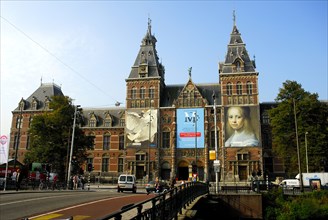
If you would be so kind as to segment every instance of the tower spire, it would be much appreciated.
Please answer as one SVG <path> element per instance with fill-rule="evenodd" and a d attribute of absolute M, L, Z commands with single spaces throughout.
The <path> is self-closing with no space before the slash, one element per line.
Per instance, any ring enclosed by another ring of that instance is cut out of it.
<path fill-rule="evenodd" d="M 151 37 L 151 20 L 149 16 L 148 19 L 148 33 Z"/>
<path fill-rule="evenodd" d="M 235 10 L 233 10 L 233 24 L 235 27 L 236 23 L 236 17 Z"/>

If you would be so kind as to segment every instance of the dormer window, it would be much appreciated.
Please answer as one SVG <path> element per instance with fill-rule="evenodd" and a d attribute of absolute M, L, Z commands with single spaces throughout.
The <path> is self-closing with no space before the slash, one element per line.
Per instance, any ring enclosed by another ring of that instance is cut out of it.
<path fill-rule="evenodd" d="M 21 102 L 19 104 L 19 110 L 22 111 L 25 109 L 25 103 L 22 99 Z"/>
<path fill-rule="evenodd" d="M 49 97 L 46 97 L 45 101 L 44 102 L 44 108 L 45 110 L 49 110 L 50 108 L 49 104 L 50 106 L 50 101 Z"/>
<path fill-rule="evenodd" d="M 36 110 L 37 109 L 37 105 L 38 103 L 36 98 L 34 97 L 33 96 L 32 103 L 32 110 Z"/>
<path fill-rule="evenodd" d="M 90 116 L 89 123 L 89 127 L 96 127 L 97 125 L 97 118 L 95 114 L 93 113 L 91 113 Z"/>
<path fill-rule="evenodd" d="M 105 112 L 104 126 L 107 127 L 112 127 L 112 118 L 110 114 L 108 113 L 110 112 Z"/>

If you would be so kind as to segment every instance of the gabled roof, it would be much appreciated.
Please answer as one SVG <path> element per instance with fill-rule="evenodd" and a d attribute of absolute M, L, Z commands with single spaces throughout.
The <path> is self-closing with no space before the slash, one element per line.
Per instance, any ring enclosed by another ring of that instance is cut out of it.
<path fill-rule="evenodd" d="M 38 108 L 35 110 L 42 110 L 43 112 L 45 105 L 45 101 L 51 99 L 52 96 L 64 96 L 63 91 L 62 93 L 61 87 L 53 83 L 41 83 L 40 87 L 34 92 L 25 100 L 22 98 L 21 102 L 22 100 L 23 102 L 24 100 L 25 105 L 23 110 L 32 110 L 32 103 L 34 100 L 38 102 Z M 18 105 L 16 109 L 13 111 L 18 111 L 20 110 L 19 105 Z"/>

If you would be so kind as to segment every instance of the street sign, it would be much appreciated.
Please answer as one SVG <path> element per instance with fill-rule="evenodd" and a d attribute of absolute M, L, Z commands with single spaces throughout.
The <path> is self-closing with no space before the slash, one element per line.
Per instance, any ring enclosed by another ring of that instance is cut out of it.
<path fill-rule="evenodd" d="M 214 160 L 214 171 L 217 173 L 221 172 L 220 171 L 220 160 Z"/>

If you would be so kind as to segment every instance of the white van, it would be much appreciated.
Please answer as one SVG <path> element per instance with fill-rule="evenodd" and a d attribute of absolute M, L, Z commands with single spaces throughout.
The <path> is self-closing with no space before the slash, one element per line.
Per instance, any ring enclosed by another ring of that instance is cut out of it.
<path fill-rule="evenodd" d="M 287 180 L 283 180 L 279 185 L 279 186 L 284 188 L 287 189 L 291 189 L 298 188 L 300 187 L 300 183 L 298 179 L 285 179 Z"/>
<path fill-rule="evenodd" d="M 136 193 L 137 189 L 137 185 L 135 184 L 137 183 L 136 178 L 134 175 L 125 174 L 121 174 L 118 179 L 117 193 L 118 192 L 129 191 L 133 191 L 131 192 Z"/>

